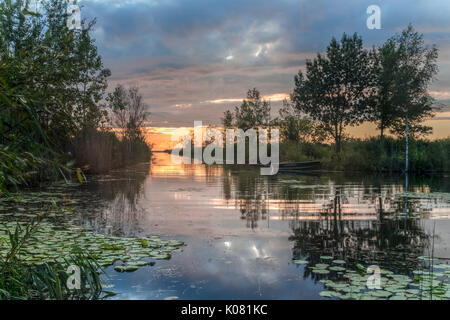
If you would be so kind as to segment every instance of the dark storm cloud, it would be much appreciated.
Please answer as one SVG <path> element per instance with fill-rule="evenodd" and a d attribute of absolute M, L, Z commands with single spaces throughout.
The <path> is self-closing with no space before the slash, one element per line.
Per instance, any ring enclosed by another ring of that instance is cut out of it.
<path fill-rule="evenodd" d="M 315 53 L 325 49 L 332 36 L 341 37 L 343 32 L 349 33 L 358 32 L 368 47 L 379 44 L 411 23 L 424 34 L 427 43 L 437 45 L 440 50 L 439 66 L 441 71 L 432 91 L 448 93 L 450 85 L 450 1 L 406 0 L 349 0 L 345 1 L 327 0 L 220 0 L 166 0 L 82 0 L 82 13 L 84 18 L 97 17 L 95 37 L 106 64 L 113 71 L 112 84 L 119 82 L 139 85 L 155 113 L 178 125 L 183 116 L 195 114 L 209 117 L 210 122 L 214 122 L 225 108 L 230 108 L 234 104 L 213 105 L 204 101 L 244 97 L 247 88 L 258 87 L 264 95 L 289 92 L 293 85 L 293 76 L 304 65 L 305 59 L 314 57 Z M 368 30 L 366 26 L 366 8 L 373 4 L 380 5 L 382 12 L 382 30 Z"/>

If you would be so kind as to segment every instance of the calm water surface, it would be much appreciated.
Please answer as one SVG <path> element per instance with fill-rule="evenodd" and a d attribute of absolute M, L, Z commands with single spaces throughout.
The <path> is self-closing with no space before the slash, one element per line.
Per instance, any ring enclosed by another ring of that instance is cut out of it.
<path fill-rule="evenodd" d="M 92 177 L 89 183 L 71 194 L 72 197 L 86 199 L 76 207 L 77 223 L 107 235 L 132 236 L 160 235 L 164 238 L 182 240 L 187 244 L 182 251 L 175 252 L 170 260 L 158 261 L 133 273 L 116 273 L 111 266 L 106 270 L 117 299 L 163 299 L 172 295 L 184 299 L 320 299 L 319 293 L 325 287 L 319 280 L 328 276 L 312 274 L 308 265 L 296 265 L 292 259 L 307 259 L 311 264 L 320 263 L 320 256 L 327 255 L 366 266 L 375 264 L 401 274 L 411 275 L 423 262 L 416 257 L 432 254 L 439 259 L 439 263 L 449 263 L 450 251 L 450 175 L 410 178 L 406 198 L 404 177 L 393 178 L 333 175 L 308 176 L 280 175 L 273 177 L 260 176 L 258 168 L 193 165 L 189 166 L 172 164 L 169 154 L 155 154 L 150 163 L 114 172 L 107 176 Z"/>

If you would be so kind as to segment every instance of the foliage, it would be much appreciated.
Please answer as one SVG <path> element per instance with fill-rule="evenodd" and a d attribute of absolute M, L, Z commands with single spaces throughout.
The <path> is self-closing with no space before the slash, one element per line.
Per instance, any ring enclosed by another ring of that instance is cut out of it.
<path fill-rule="evenodd" d="M 279 111 L 279 117 L 273 120 L 272 124 L 280 128 L 280 136 L 283 141 L 304 142 L 321 142 L 326 139 L 326 134 L 319 125 L 313 121 L 301 115 L 289 101 L 285 99 L 282 107 Z"/>
<path fill-rule="evenodd" d="M 321 161 L 323 169 L 328 170 L 342 170 L 350 172 L 358 171 L 365 172 L 401 172 L 404 170 L 405 154 L 405 143 L 404 139 L 397 139 L 390 137 L 386 137 L 382 140 L 371 138 L 366 140 L 356 139 L 348 139 L 343 143 L 341 155 L 340 159 L 335 159 L 332 145 L 313 143 L 303 143 L 283 142 L 280 146 L 280 161 L 297 161 L 316 160 Z M 411 172 L 421 173 L 428 172 L 450 172 L 450 139 L 436 140 L 438 141 L 414 140 L 410 141 L 410 168 Z"/>
<path fill-rule="evenodd" d="M 246 99 L 244 99 L 240 106 L 236 106 L 235 109 L 234 115 L 229 111 L 224 112 L 224 117 L 222 121 L 225 127 L 229 127 L 233 125 L 245 131 L 249 129 L 254 128 L 260 126 L 265 126 L 269 125 L 270 121 L 270 111 L 271 109 L 270 102 L 262 99 L 259 91 L 255 88 L 248 90 Z M 233 116 L 235 121 L 233 122 Z"/>
<path fill-rule="evenodd" d="M 0 189 L 4 194 L 10 186 L 23 184 L 31 180 L 38 181 L 63 177 L 65 180 L 73 164 L 72 159 L 80 160 L 83 165 L 87 164 L 97 173 L 117 166 L 126 164 L 135 151 L 139 159 L 145 156 L 149 157 L 150 150 L 140 132 L 140 128 L 144 105 L 141 97 L 134 88 L 129 90 L 130 111 L 135 111 L 127 129 L 128 141 L 121 141 L 111 134 L 96 130 L 106 127 L 107 110 L 103 104 L 109 71 L 104 66 L 91 35 L 96 21 L 82 21 L 82 30 L 69 30 L 66 23 L 68 2 L 64 0 L 51 0 L 43 2 L 41 12 L 31 12 L 29 1 L 25 0 L 0 2 L 0 144 L 1 160 Z"/>
<path fill-rule="evenodd" d="M 345 33 L 339 43 L 334 37 L 327 49 L 326 56 L 319 55 L 312 61 L 306 61 L 306 73 L 300 72 L 295 78 L 295 87 L 292 98 L 296 108 L 310 116 L 314 120 L 320 122 L 321 127 L 334 139 L 337 153 L 340 153 L 343 136 L 346 126 L 359 124 L 363 121 L 370 92 L 371 77 L 369 65 L 370 60 L 368 52 L 364 49 L 362 39 L 356 34 L 348 37 Z"/>
<path fill-rule="evenodd" d="M 12 103 L 8 103 L 6 110 L 2 108 L 2 117 L 6 137 L 25 135 L 39 143 L 44 143 L 41 132 L 37 132 L 33 122 L 38 121 L 42 130 L 48 138 L 48 142 L 55 148 L 63 148 L 78 131 L 87 126 L 98 126 L 103 116 L 99 104 L 106 88 L 106 79 L 110 74 L 109 70 L 105 69 L 90 34 L 96 21 L 87 22 L 83 21 L 83 30 L 69 30 L 66 25 L 67 13 L 67 0 L 52 0 L 43 2 L 43 13 L 31 13 L 28 0 L 4 1 L 0 6 L 0 77 L 3 81 L 3 87 L 12 92 Z M 25 150 L 28 146 L 25 140 L 21 147 Z"/>
<path fill-rule="evenodd" d="M 110 170 L 139 162 L 149 161 L 151 155 L 151 151 L 143 136 L 139 136 L 131 140 L 128 137 L 118 138 L 116 132 L 105 130 L 99 130 L 92 128 L 85 128 L 73 141 L 74 156 L 78 165 L 85 171 L 92 173 L 104 173 Z"/>
<path fill-rule="evenodd" d="M 229 128 L 233 126 L 234 117 L 233 113 L 229 110 L 228 110 L 224 112 L 224 116 L 221 120 L 222 123 L 225 128 Z"/>
<path fill-rule="evenodd" d="M 380 136 L 383 137 L 385 129 L 389 129 L 398 136 L 404 136 L 406 119 L 408 121 L 409 131 L 414 138 L 431 132 L 431 128 L 421 124 L 424 119 L 432 117 L 433 106 L 433 100 L 427 91 L 428 86 L 437 72 L 436 61 L 439 53 L 435 47 L 430 48 L 424 45 L 423 35 L 418 34 L 411 25 L 401 33 L 387 40 L 385 44 L 372 53 L 374 73 L 376 81 L 375 90 L 371 104 L 372 108 L 369 114 L 369 120 L 376 122 L 380 132 Z"/>
<path fill-rule="evenodd" d="M 17 300 L 42 299 L 71 300 L 69 299 L 99 299 L 103 290 L 98 271 L 100 267 L 93 258 L 85 254 L 79 248 L 73 247 L 73 254 L 69 257 L 65 258 L 63 263 L 45 263 L 39 266 L 30 267 L 23 264 L 20 259 L 20 254 L 27 242 L 32 241 L 34 235 L 39 228 L 39 224 L 43 217 L 41 217 L 22 228 L 18 223 L 14 231 L 9 231 L 9 235 L 10 249 L 6 254 L 4 259 L 0 259 L 0 299 Z M 66 269 L 71 265 L 79 266 L 81 279 L 80 290 L 70 290 L 67 285 L 69 276 Z"/>
<path fill-rule="evenodd" d="M 425 119 L 432 116 L 432 106 L 434 101 L 426 89 L 437 72 L 437 66 L 436 61 L 439 53 L 435 47 L 429 48 L 424 45 L 423 36 L 414 31 L 411 25 L 400 34 L 394 37 L 394 41 L 398 49 L 400 56 L 397 85 L 394 92 L 397 98 L 395 102 L 403 116 L 400 118 L 396 118 L 391 128 L 392 133 L 403 136 L 405 131 L 405 118 L 408 122 L 410 135 L 416 137 L 420 135 L 429 133 L 432 129 L 421 124 Z"/>
<path fill-rule="evenodd" d="M 26 171 L 29 170 L 33 163 L 40 162 L 40 159 L 37 159 L 30 153 L 20 156 L 14 152 L 10 151 L 8 147 L 0 145 L 0 196 L 8 193 L 7 186 L 11 186 L 16 187 L 21 184 L 25 184 L 27 177 L 28 179 L 31 173 Z"/>
<path fill-rule="evenodd" d="M 121 134 L 127 139 L 131 141 L 142 137 L 142 133 L 141 129 L 148 117 L 148 113 L 146 112 L 147 106 L 143 101 L 143 98 L 137 87 L 133 87 L 126 90 L 122 85 L 118 85 L 113 92 L 109 94 L 107 98 L 109 110 L 112 112 L 112 122 L 115 126 L 117 128 L 121 129 Z"/>

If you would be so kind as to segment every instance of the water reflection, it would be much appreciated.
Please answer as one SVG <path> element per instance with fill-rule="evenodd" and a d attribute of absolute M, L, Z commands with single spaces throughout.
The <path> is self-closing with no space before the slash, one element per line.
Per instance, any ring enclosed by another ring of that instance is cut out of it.
<path fill-rule="evenodd" d="M 308 259 L 310 265 L 318 263 L 324 254 L 350 262 L 379 265 L 409 275 L 421 264 L 417 257 L 429 253 L 432 248 L 438 257 L 450 257 L 450 182 L 444 177 L 410 177 L 407 189 L 402 177 L 373 177 L 336 175 L 304 176 L 281 175 L 273 177 L 260 176 L 258 168 L 233 166 L 178 165 L 171 162 L 169 154 L 155 154 L 151 163 L 115 172 L 106 177 L 96 177 L 83 189 L 72 195 L 81 197 L 76 210 L 79 222 L 99 232 L 120 236 L 158 234 L 185 241 L 188 245 L 183 252 L 174 255 L 170 261 L 158 261 L 156 265 L 129 275 L 111 273 L 115 285 L 122 293 L 118 298 L 160 299 L 172 295 L 187 299 L 233 298 L 238 299 L 278 298 L 293 299 L 317 299 L 323 285 L 316 282 L 324 276 L 310 273 L 309 267 L 300 268 L 292 263 L 293 259 Z M 434 242 L 430 230 L 430 221 L 438 221 Z"/>
<path fill-rule="evenodd" d="M 149 164 L 142 164 L 125 170 L 112 171 L 110 175 L 90 177 L 90 181 L 74 194 L 74 198 L 78 200 L 77 215 L 77 220 L 86 228 L 92 229 L 109 236 L 134 236 L 142 232 L 139 223 L 145 215 L 145 211 L 140 202 L 143 197 L 144 186 L 144 182 L 147 177 Z M 93 203 L 93 199 L 100 199 L 100 200 Z"/>

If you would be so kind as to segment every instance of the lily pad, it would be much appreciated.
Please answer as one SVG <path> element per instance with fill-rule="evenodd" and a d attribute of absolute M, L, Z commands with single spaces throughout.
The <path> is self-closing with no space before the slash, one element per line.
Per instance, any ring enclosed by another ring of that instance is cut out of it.
<path fill-rule="evenodd" d="M 319 293 L 320 296 L 329 298 L 333 297 L 333 292 L 327 291 L 323 291 Z"/>
<path fill-rule="evenodd" d="M 323 269 L 312 269 L 312 272 L 318 274 L 329 274 L 330 272 L 330 271 Z"/>

